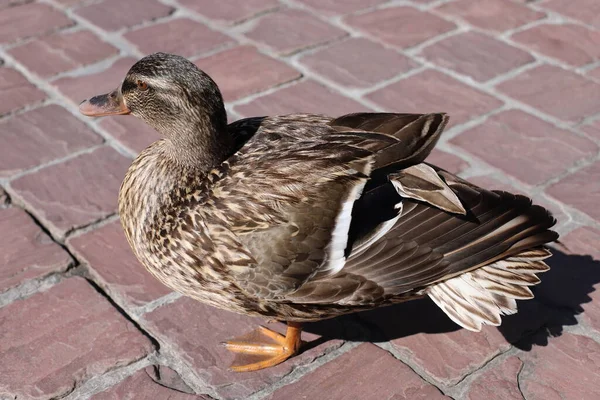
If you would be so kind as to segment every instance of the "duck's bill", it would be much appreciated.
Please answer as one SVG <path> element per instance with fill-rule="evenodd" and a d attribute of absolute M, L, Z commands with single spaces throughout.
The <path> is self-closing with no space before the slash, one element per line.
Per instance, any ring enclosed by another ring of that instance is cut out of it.
<path fill-rule="evenodd" d="M 124 102 L 123 97 L 119 89 L 117 89 L 109 93 L 96 96 L 84 101 L 78 106 L 81 113 L 87 116 L 92 116 L 97 117 L 111 115 L 121 115 L 130 113 L 129 109 Z"/>

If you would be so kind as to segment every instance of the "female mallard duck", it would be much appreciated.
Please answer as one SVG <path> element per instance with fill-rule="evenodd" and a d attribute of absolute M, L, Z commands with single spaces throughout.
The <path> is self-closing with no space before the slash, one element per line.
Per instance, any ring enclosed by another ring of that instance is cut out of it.
<path fill-rule="evenodd" d="M 165 136 L 147 148 L 133 161 L 119 192 L 119 210 L 124 230 L 135 255 L 152 274 L 175 291 L 222 309 L 288 321 L 286 336 L 261 328 L 253 335 L 226 342 L 228 350 L 262 357 L 261 361 L 232 367 L 238 371 L 251 371 L 275 365 L 299 352 L 301 322 L 314 321 L 428 296 L 454 321 L 468 330 L 479 331 L 483 324 L 500 325 L 500 315 L 516 313 L 516 300 L 533 298 L 529 286 L 539 283 L 536 274 L 549 269 L 543 260 L 552 254 L 542 246 L 558 237 L 550 228 L 556 223 L 550 213 L 523 196 L 480 188 L 424 161 L 436 143 L 448 121 L 446 114 L 355 113 L 335 118 L 304 114 L 243 119 L 228 125 L 222 97 L 215 82 L 192 63 L 180 56 L 158 53 L 143 58 L 130 69 L 121 85 L 113 92 L 91 98 L 80 105 L 82 114 L 93 116 L 133 113 Z"/>

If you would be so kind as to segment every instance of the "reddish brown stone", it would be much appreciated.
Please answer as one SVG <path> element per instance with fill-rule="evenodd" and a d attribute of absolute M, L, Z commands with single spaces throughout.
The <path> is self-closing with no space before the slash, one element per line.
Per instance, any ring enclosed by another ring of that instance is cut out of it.
<path fill-rule="evenodd" d="M 255 48 L 248 46 L 241 46 L 204 58 L 200 59 L 195 63 L 213 78 L 219 86 L 226 101 L 232 101 L 269 88 L 295 79 L 300 77 L 300 73 L 281 62 L 259 53 Z"/>
<path fill-rule="evenodd" d="M 180 0 L 179 3 L 203 15 L 212 20 L 218 20 L 226 22 L 235 22 L 251 18 L 256 15 L 278 7 L 280 5 L 277 0 L 230 0 L 226 1 L 216 0 Z"/>
<path fill-rule="evenodd" d="M 105 129 L 108 133 L 128 148 L 139 153 L 149 145 L 157 140 L 161 138 L 160 134 L 140 119 L 133 116 L 117 116 L 105 118 L 101 121 L 100 126 Z"/>
<path fill-rule="evenodd" d="M 589 71 L 588 70 L 587 76 L 588 76 L 595 79 L 600 81 L 600 67 L 597 67 L 593 69 Z"/>
<path fill-rule="evenodd" d="M 452 140 L 453 143 L 465 149 L 491 164 L 517 178 L 531 185 L 540 184 L 563 173 L 581 159 L 589 157 L 597 153 L 598 147 L 591 141 L 568 131 L 557 128 L 550 124 L 521 111 L 511 110 L 493 116 L 481 124 L 461 134 Z M 560 157 L 553 156 L 560 153 Z"/>
<path fill-rule="evenodd" d="M 443 13 L 458 17 L 475 26 L 483 29 L 499 31 L 504 31 L 516 28 L 530 22 L 543 18 L 545 13 L 536 11 L 524 5 L 518 4 L 514 2 L 502 0 L 460 0 L 452 2 L 446 3 L 436 9 Z"/>
<path fill-rule="evenodd" d="M 45 93 L 35 87 L 35 86 L 28 82 L 26 78 L 14 69 L 4 67 L 0 67 L 0 115 L 22 108 L 27 105 L 42 101 L 46 98 Z"/>
<path fill-rule="evenodd" d="M 577 3 L 577 7 L 573 7 L 571 3 L 560 0 L 549 0 L 539 4 L 543 7 L 583 22 L 596 27 L 600 27 L 600 3 L 595 0 L 579 0 Z"/>
<path fill-rule="evenodd" d="M 469 164 L 462 159 L 454 155 L 440 150 L 434 149 L 427 158 L 426 162 L 434 164 L 454 174 L 458 174 L 468 168 Z"/>
<path fill-rule="evenodd" d="M 25 212 L 17 208 L 0 209 L 0 232 L 5 232 L 0 237 L 0 279 L 0 292 L 7 290 L 31 279 L 44 277 L 52 273 L 64 271 L 71 263 L 71 259 L 67 253 L 41 230 Z"/>
<path fill-rule="evenodd" d="M 245 33 L 246 36 L 255 41 L 265 44 L 280 53 L 289 54 L 307 47 L 313 46 L 333 40 L 348 35 L 345 31 L 331 25 L 327 24 L 303 11 L 286 9 L 275 13 L 269 14 L 259 19 L 251 30 Z"/>
<path fill-rule="evenodd" d="M 21 199 L 33 208 L 33 213 L 57 236 L 62 237 L 68 231 L 79 226 L 86 225 L 116 212 L 118 189 L 128 167 L 131 161 L 108 147 L 102 147 L 88 154 L 84 154 L 64 162 L 44 168 L 34 173 L 21 177 L 11 183 L 12 188 Z"/>
<path fill-rule="evenodd" d="M 130 0 L 126 1 L 114 0 L 105 0 L 100 2 L 80 7 L 75 10 L 77 14 L 103 29 L 111 31 L 133 26 L 143 22 L 166 16 L 172 13 L 174 9 L 155 0 Z"/>
<path fill-rule="evenodd" d="M 43 77 L 47 77 L 79 67 L 95 63 L 118 53 L 118 49 L 104 42 L 89 31 L 75 31 L 77 32 L 59 33 L 33 40 L 9 50 L 10 54 L 31 71 Z"/>
<path fill-rule="evenodd" d="M 112 296 L 121 299 L 120 304 L 126 304 L 132 307 L 141 306 L 151 301 L 159 298 L 171 292 L 147 271 L 136 259 L 131 250 L 119 222 L 114 222 L 77 237 L 68 240 L 68 244 L 73 250 L 77 258 L 87 263 L 92 272 Z M 105 256 L 110 253 L 110 257 Z"/>
<path fill-rule="evenodd" d="M 525 364 L 520 375 L 520 389 L 526 399 L 538 400 L 571 399 L 593 399 L 600 398 L 600 387 L 597 383 L 600 378 L 600 345 L 592 339 L 582 336 L 564 333 L 559 337 L 551 338 L 547 346 L 536 346 L 531 351 L 519 355 Z"/>
<path fill-rule="evenodd" d="M 597 113 L 600 108 L 600 85 L 575 73 L 551 65 L 543 65 L 536 68 L 523 72 L 516 77 L 497 86 L 499 90 L 516 99 L 557 117 L 563 120 L 576 123 L 589 116 Z"/>
<path fill-rule="evenodd" d="M 498 365 L 485 371 L 472 382 L 466 395 L 466 399 L 475 400 L 485 399 L 490 400 L 508 400 L 512 399 L 517 400 L 522 400 L 523 397 L 519 389 L 519 384 L 517 378 L 518 374 L 521 370 L 523 363 L 519 358 L 513 356 L 504 360 Z"/>
<path fill-rule="evenodd" d="M 368 400 L 383 399 L 405 400 L 428 399 L 450 399 L 441 394 L 439 390 L 419 377 L 415 372 L 387 352 L 371 344 L 362 344 L 357 347 L 322 366 L 294 383 L 280 388 L 266 398 L 270 400 L 299 399 L 317 399 L 325 397 L 329 400 L 356 399 Z"/>
<path fill-rule="evenodd" d="M 600 243 L 600 231 L 596 229 L 588 227 L 580 227 L 571 232 L 560 240 L 567 246 L 570 253 L 582 255 L 589 255 L 596 260 L 600 262 L 600 247 L 598 246 Z"/>
<path fill-rule="evenodd" d="M 600 222 L 600 209 L 597 204 L 600 204 L 600 162 L 596 162 L 562 179 L 557 183 L 549 187 L 547 191 L 550 195 L 562 202 L 576 208 L 589 215 L 596 220 Z"/>
<path fill-rule="evenodd" d="M 318 74 L 344 86 L 358 88 L 367 88 L 379 82 L 409 71 L 418 65 L 415 62 L 393 50 L 386 48 L 382 45 L 364 38 L 352 38 L 332 45 L 301 58 L 300 61 Z"/>
<path fill-rule="evenodd" d="M 371 93 L 367 97 L 375 102 L 391 111 L 398 112 L 412 112 L 416 113 L 433 112 L 447 112 L 450 117 L 450 124 L 461 124 L 475 117 L 493 110 L 501 106 L 502 102 L 495 98 L 470 87 L 442 73 L 431 70 L 427 70 Z"/>
<path fill-rule="evenodd" d="M 581 126 L 580 129 L 591 137 L 596 138 L 594 139 L 600 140 L 600 120 L 597 120 L 589 124 Z"/>
<path fill-rule="evenodd" d="M 304 352 L 277 366 L 247 374 L 234 373 L 227 369 L 235 357 L 219 343 L 248 332 L 265 323 L 263 319 L 249 317 L 220 310 L 203 304 L 188 298 L 182 298 L 143 316 L 146 322 L 141 323 L 164 345 L 168 347 L 191 366 L 192 370 L 211 386 L 218 395 L 225 398 L 243 398 L 274 383 L 289 373 L 295 367 L 308 364 L 316 357 L 331 349 L 340 345 L 340 341 L 329 341 Z M 316 335 L 303 332 L 303 340 L 310 342 L 317 339 Z M 281 330 L 281 324 L 270 324 L 268 328 Z"/>
<path fill-rule="evenodd" d="M 50 105 L 45 107 L 24 113 L 9 119 L 0 124 L 0 140 L 3 144 L 0 148 L 0 177 L 7 177 L 44 163 L 63 157 L 73 152 L 101 143 L 102 139 L 96 135 L 84 124 L 73 116 L 63 108 L 57 105 Z"/>
<path fill-rule="evenodd" d="M 456 28 L 455 24 L 447 21 L 430 13 L 421 11 L 411 7 L 403 6 L 400 7 L 388 8 L 377 10 L 363 14 L 350 16 L 346 18 L 346 23 L 375 37 L 388 44 L 402 48 L 408 48 L 419 44 L 436 36 L 452 30 Z"/>
<path fill-rule="evenodd" d="M 312 81 L 304 81 L 299 83 L 285 88 L 264 96 L 257 98 L 249 103 L 235 107 L 235 111 L 239 114 L 246 117 L 261 115 L 281 115 L 295 113 L 315 113 L 336 116 L 349 113 L 363 111 L 368 111 L 365 106 L 341 95 L 337 94 L 322 86 Z"/>
<path fill-rule="evenodd" d="M 0 10 L 0 43 L 6 43 L 25 38 L 45 33 L 60 28 L 69 26 L 74 23 L 62 13 L 47 4 L 29 3 L 6 8 Z"/>
<path fill-rule="evenodd" d="M 314 9 L 326 15 L 341 15 L 353 13 L 357 11 L 373 7 L 377 5 L 385 2 L 385 0 L 300 0 L 300 2 L 305 4 Z"/>
<path fill-rule="evenodd" d="M 459 73 L 470 77 L 477 81 L 486 81 L 508 72 L 515 68 L 525 65 L 536 60 L 530 54 L 483 34 L 471 31 L 452 36 L 423 49 L 423 55 L 429 60 L 440 66 L 454 70 Z"/>
<path fill-rule="evenodd" d="M 12 398 L 45 399 L 63 397 L 79 385 L 91 378 L 144 357 L 152 348 L 150 341 L 129 322 L 83 279 L 76 277 L 64 281 L 46 292 L 39 293 L 25 300 L 15 302 L 0 309 L 0 318 L 3 328 L 3 339 L 0 343 L 0 375 L 2 379 L 0 392 Z"/>
<path fill-rule="evenodd" d="M 143 52 L 148 54 L 161 51 L 162 52 L 177 54 L 186 57 L 192 57 L 232 42 L 234 41 L 223 34 L 215 31 L 202 24 L 187 18 L 178 18 L 167 22 L 151 25 L 125 34 L 124 37 L 139 48 Z"/>

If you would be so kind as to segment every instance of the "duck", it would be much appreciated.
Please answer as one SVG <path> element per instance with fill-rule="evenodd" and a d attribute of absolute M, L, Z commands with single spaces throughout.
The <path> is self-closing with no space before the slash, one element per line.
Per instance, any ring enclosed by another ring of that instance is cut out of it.
<path fill-rule="evenodd" d="M 311 114 L 252 117 L 228 123 L 223 98 L 217 84 L 191 61 L 173 54 L 155 53 L 136 61 L 116 90 L 84 100 L 78 108 L 85 116 L 134 115 L 163 136 L 140 153 L 129 168 L 119 190 L 118 209 L 125 236 L 135 256 L 148 271 L 169 288 L 204 303 L 228 311 L 288 323 L 285 335 L 263 327 L 223 343 L 236 357 L 230 369 L 243 373 L 277 365 L 300 352 L 302 324 L 428 297 L 452 320 L 467 330 L 480 331 L 484 325 L 499 326 L 502 316 L 517 312 L 517 301 L 533 298 L 531 287 L 541 281 L 537 275 L 550 269 L 544 260 L 552 255 L 547 245 L 558 239 L 552 214 L 523 195 L 482 188 L 425 161 L 450 120 L 446 113 L 421 114 L 362 112 L 333 117 Z"/>

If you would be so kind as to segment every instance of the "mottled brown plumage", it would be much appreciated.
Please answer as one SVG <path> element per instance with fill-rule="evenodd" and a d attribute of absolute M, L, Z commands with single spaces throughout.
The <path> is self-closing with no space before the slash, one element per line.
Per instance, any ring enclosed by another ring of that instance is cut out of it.
<path fill-rule="evenodd" d="M 130 112 L 147 122 L 165 136 L 142 152 L 132 164 L 122 184 L 119 199 L 120 216 L 128 240 L 136 256 L 149 271 L 170 288 L 213 306 L 244 314 L 265 316 L 291 322 L 313 321 L 429 295 L 456 323 L 476 331 L 484 324 L 500 324 L 500 315 L 516 312 L 515 299 L 532 298 L 528 286 L 539 282 L 535 274 L 548 269 L 542 260 L 551 254 L 541 246 L 558 238 L 550 229 L 555 221 L 548 212 L 522 196 L 482 189 L 425 162 L 449 119 L 445 114 L 358 113 L 335 118 L 304 114 L 244 119 L 227 125 L 223 102 L 215 82 L 182 57 L 158 53 L 144 58 L 131 68 L 121 87 L 109 95 L 97 96 L 82 104 L 81 111 L 90 116 Z M 296 339 L 271 337 L 273 345 L 230 342 L 230 349 L 245 353 L 277 352 L 273 360 L 240 368 L 247 371 L 282 361 L 297 350 Z"/>

